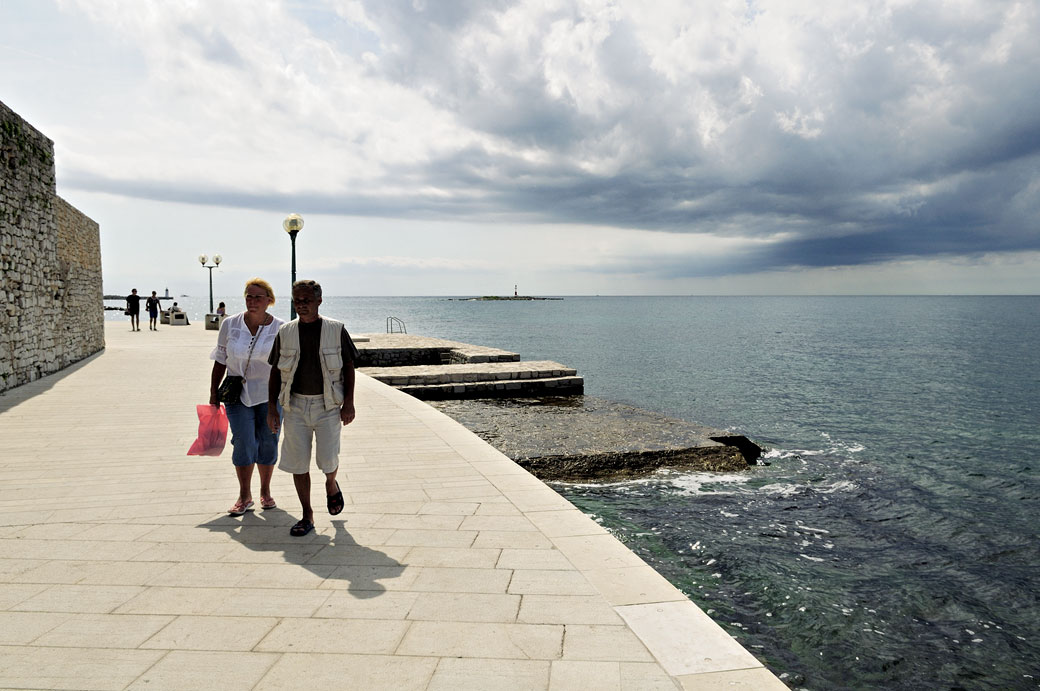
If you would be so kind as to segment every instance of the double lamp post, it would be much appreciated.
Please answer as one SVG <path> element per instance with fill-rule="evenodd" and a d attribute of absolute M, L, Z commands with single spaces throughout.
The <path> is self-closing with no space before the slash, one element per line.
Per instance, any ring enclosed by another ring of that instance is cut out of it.
<path fill-rule="evenodd" d="M 213 265 L 207 265 L 208 257 L 204 254 L 199 256 L 200 265 L 209 270 L 209 314 L 213 314 L 214 310 L 213 303 L 213 286 L 212 271 L 219 266 L 222 260 L 222 256 L 216 253 L 213 257 Z"/>

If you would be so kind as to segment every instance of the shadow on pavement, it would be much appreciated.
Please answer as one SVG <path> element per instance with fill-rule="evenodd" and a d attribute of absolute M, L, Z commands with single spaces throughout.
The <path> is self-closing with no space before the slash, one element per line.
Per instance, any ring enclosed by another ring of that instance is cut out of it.
<path fill-rule="evenodd" d="M 291 537 L 288 529 L 296 519 L 279 508 L 259 512 L 249 512 L 241 517 L 223 516 L 197 526 L 213 532 L 223 533 L 254 552 L 280 553 L 286 563 L 298 565 L 325 579 L 349 581 L 348 591 L 357 598 L 364 599 L 376 597 L 386 591 L 386 587 L 377 581 L 400 578 L 406 567 L 381 551 L 359 544 L 347 529 L 345 519 L 333 520 L 334 536 L 315 531 L 304 537 Z"/>
<path fill-rule="evenodd" d="M 28 400 L 35 396 L 46 392 L 63 379 L 75 373 L 101 356 L 105 351 L 104 347 L 101 350 L 71 364 L 60 370 L 40 377 L 31 382 L 27 382 L 0 392 L 0 413 L 3 413 Z"/>

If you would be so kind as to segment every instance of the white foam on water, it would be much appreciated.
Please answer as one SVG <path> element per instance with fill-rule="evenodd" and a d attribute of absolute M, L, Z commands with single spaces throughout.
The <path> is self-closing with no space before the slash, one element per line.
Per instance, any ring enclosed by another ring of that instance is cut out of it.
<path fill-rule="evenodd" d="M 659 474 L 658 479 L 665 479 L 683 494 L 733 494 L 746 491 L 744 487 L 753 477 L 748 473 L 712 473 L 706 472 L 684 473 L 678 473 L 666 471 Z"/>
<path fill-rule="evenodd" d="M 827 432 L 819 432 L 823 442 L 821 448 L 813 449 L 801 449 L 773 448 L 766 450 L 760 457 L 767 460 L 783 460 L 791 458 L 800 458 L 828 455 L 850 456 L 866 450 L 866 446 L 858 442 L 852 441 L 835 441 Z"/>
<path fill-rule="evenodd" d="M 829 494 L 837 492 L 852 491 L 857 489 L 857 484 L 849 480 L 843 480 L 830 484 L 832 485 L 820 487 L 814 486 L 814 488 L 817 492 L 822 493 Z"/>
<path fill-rule="evenodd" d="M 829 484 L 823 483 L 805 484 L 777 483 L 763 486 L 759 489 L 765 494 L 781 496 L 793 496 L 808 490 L 821 494 L 830 494 L 838 492 L 854 491 L 858 487 L 854 482 L 847 480 L 840 480 Z"/>
<path fill-rule="evenodd" d="M 798 457 L 804 455 L 811 455 L 812 452 L 805 451 L 774 448 L 769 450 L 761 456 L 762 459 L 771 460 L 782 460 L 794 457 Z"/>
<path fill-rule="evenodd" d="M 555 481 L 548 483 L 553 486 L 589 488 L 611 488 L 623 490 L 633 487 L 659 482 L 659 480 L 653 476 L 609 482 L 571 482 Z"/>

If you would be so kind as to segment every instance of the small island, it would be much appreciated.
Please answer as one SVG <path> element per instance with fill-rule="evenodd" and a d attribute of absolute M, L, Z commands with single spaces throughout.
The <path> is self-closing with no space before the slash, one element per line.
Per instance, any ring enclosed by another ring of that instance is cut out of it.
<path fill-rule="evenodd" d="M 524 301 L 547 300 L 564 300 L 560 297 L 545 297 L 523 296 L 513 295 L 515 296 L 485 296 L 469 298 L 458 298 L 459 300 L 470 301 Z"/>
<path fill-rule="evenodd" d="M 525 301 L 548 300 L 563 300 L 563 297 L 546 297 L 520 296 L 518 293 L 518 286 L 515 284 L 513 296 L 501 296 L 487 295 L 479 297 L 459 298 L 449 298 L 450 300 L 469 301 Z"/>

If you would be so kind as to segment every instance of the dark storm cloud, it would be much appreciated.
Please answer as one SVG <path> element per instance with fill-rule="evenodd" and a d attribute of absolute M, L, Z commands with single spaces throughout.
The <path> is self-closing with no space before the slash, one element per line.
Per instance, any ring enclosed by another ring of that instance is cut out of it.
<path fill-rule="evenodd" d="M 424 32 L 424 21 L 396 22 L 385 28 L 394 46 L 384 57 L 392 71 L 448 103 L 463 121 L 478 130 L 550 154 L 552 166 L 470 148 L 430 162 L 422 177 L 436 178 L 445 189 L 479 187 L 500 208 L 553 220 L 660 230 L 785 239 L 746 253 L 735 262 L 742 270 L 874 263 L 901 258 L 1040 250 L 1040 50 L 1035 39 L 1038 11 L 1008 2 L 955 8 L 937 2 L 890 9 L 889 17 L 845 27 L 840 41 L 807 19 L 799 48 L 806 75 L 801 83 L 781 89 L 774 70 L 751 51 L 709 69 L 692 65 L 670 82 L 663 77 L 629 21 L 610 21 L 609 34 L 583 52 L 589 73 L 574 72 L 568 85 L 580 88 L 582 78 L 610 85 L 601 105 L 583 107 L 580 96 L 554 85 L 550 65 L 561 58 L 545 43 L 503 40 L 440 53 L 434 61 L 412 49 L 424 43 L 408 39 Z M 545 17 L 545 38 L 554 24 L 592 21 L 574 8 Z M 489 31 L 495 13 L 480 13 L 454 25 Z M 724 125 L 710 137 L 697 136 L 711 111 Z M 609 161 L 596 172 L 597 158 Z"/>

